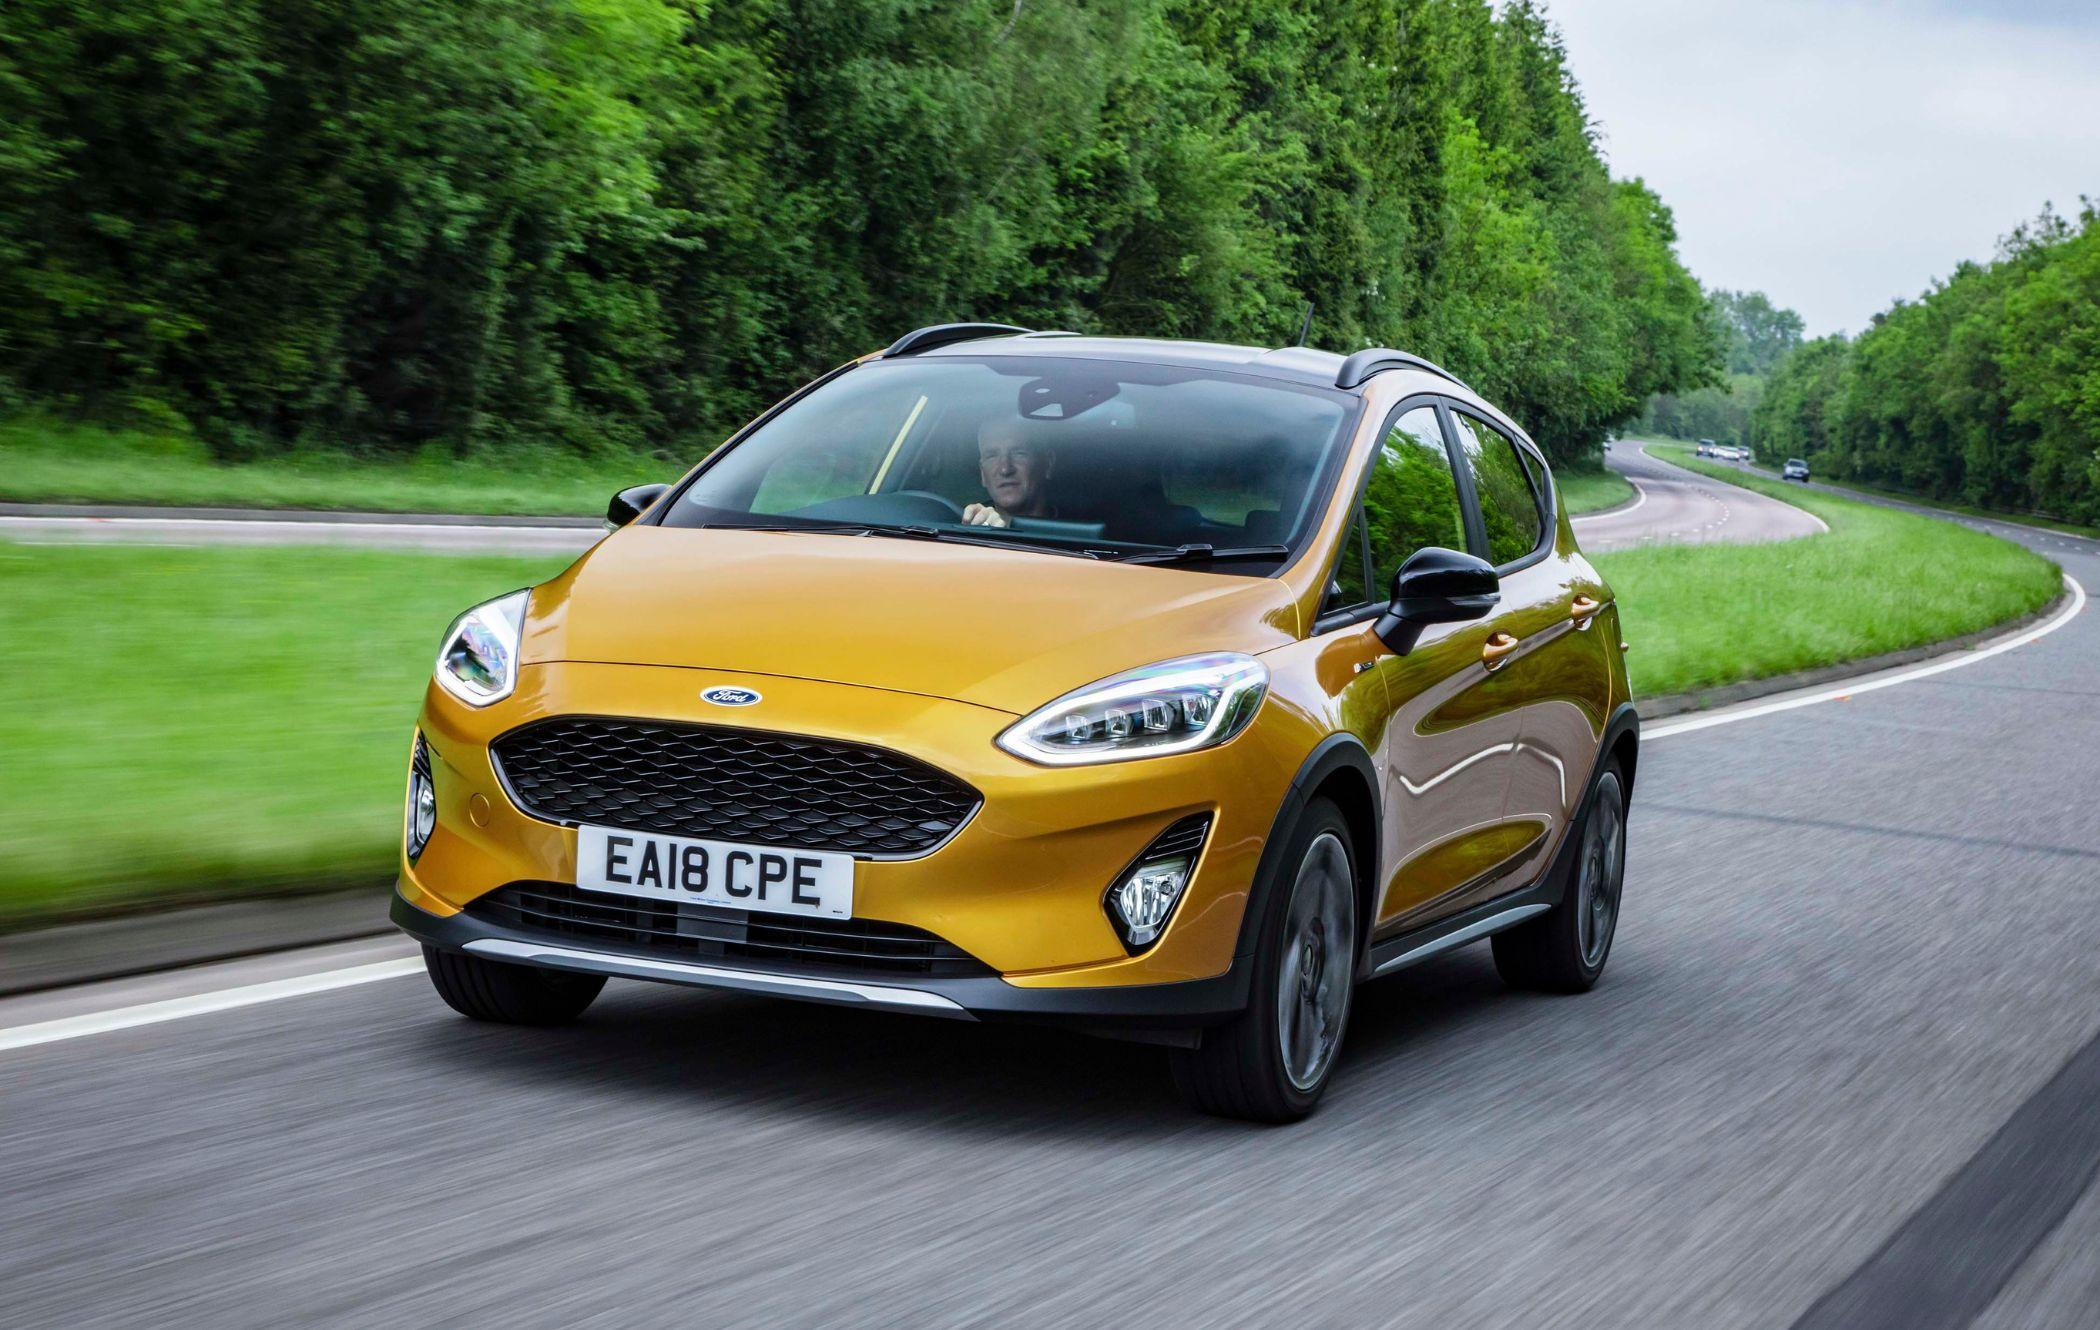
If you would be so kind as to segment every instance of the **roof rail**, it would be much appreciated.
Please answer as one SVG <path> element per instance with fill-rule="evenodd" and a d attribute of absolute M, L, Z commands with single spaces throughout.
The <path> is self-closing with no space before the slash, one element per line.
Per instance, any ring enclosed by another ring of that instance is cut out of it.
<path fill-rule="evenodd" d="M 1010 325 L 987 323 L 950 323 L 922 327 L 898 339 L 883 352 L 884 358 L 907 356 L 958 342 L 994 336 L 1026 334 L 1032 330 Z"/>
<path fill-rule="evenodd" d="M 1401 369 L 1415 369 L 1435 374 L 1467 390 L 1472 391 L 1458 376 L 1425 358 L 1406 352 L 1385 348 L 1370 348 L 1353 353 L 1343 363 L 1335 381 L 1335 386 L 1344 389 L 1355 389 L 1380 372 Z"/>

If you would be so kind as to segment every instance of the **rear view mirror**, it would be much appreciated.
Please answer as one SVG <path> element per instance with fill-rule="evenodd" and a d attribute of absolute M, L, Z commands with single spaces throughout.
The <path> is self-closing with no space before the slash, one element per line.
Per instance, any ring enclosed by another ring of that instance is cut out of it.
<path fill-rule="evenodd" d="M 670 487 L 666 484 L 658 483 L 628 487 L 616 493 L 609 502 L 605 519 L 615 528 L 627 525 L 649 507 Z"/>
<path fill-rule="evenodd" d="M 1483 617 L 1499 602 L 1499 576 L 1490 564 L 1473 555 L 1433 545 L 1417 551 L 1401 566 L 1393 581 L 1391 603 L 1373 626 L 1377 635 L 1395 654 L 1408 655 L 1426 626 L 1436 623 L 1469 621 Z"/>

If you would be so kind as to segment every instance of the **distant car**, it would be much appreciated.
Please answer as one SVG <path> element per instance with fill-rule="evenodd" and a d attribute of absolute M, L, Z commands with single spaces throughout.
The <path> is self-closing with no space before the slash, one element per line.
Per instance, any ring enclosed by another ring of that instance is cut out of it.
<path fill-rule="evenodd" d="M 1808 482 L 1810 478 L 1810 472 L 1807 463 L 1802 459 L 1794 458 L 1786 461 L 1782 471 L 1782 479 L 1790 481 Z"/>
<path fill-rule="evenodd" d="M 1696 456 L 1705 457 L 1714 456 L 1717 446 L 1716 441 L 1709 439 L 1702 439 L 1697 441 L 1695 452 Z"/>

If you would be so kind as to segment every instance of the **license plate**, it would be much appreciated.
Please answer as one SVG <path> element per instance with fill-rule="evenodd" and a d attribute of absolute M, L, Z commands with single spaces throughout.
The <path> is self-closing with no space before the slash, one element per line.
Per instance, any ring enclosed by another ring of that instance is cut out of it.
<path fill-rule="evenodd" d="M 744 845 L 584 825 L 578 829 L 577 885 L 584 889 L 634 897 L 700 903 L 754 911 L 851 918 L 855 859 L 847 854 Z"/>

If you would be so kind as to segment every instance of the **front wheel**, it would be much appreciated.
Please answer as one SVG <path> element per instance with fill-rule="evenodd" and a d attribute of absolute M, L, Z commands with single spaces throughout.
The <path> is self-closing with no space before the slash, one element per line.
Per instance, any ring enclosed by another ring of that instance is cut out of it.
<path fill-rule="evenodd" d="M 604 977 L 492 961 L 461 953 L 442 952 L 425 944 L 423 950 L 427 970 L 436 991 L 455 1011 L 474 1019 L 509 1024 L 544 1026 L 564 1023 L 580 1015 L 593 1002 L 605 984 Z"/>
<path fill-rule="evenodd" d="M 1173 1068 L 1177 1084 L 1194 1107 L 1214 1115 L 1270 1123 L 1295 1121 L 1313 1110 L 1330 1077 L 1347 1022 L 1357 969 L 1357 888 L 1347 823 L 1336 806 L 1322 799 L 1309 805 L 1282 863 L 1290 866 L 1279 889 L 1266 893 L 1267 907 L 1254 958 L 1254 983 L 1249 1009 L 1228 1025 L 1206 1031 L 1199 1047 L 1174 1053 Z"/>
<path fill-rule="evenodd" d="M 1501 977 L 1513 987 L 1549 992 L 1576 993 L 1589 990 L 1601 975 L 1614 938 L 1623 888 L 1627 802 L 1623 772 L 1614 758 L 1599 777 L 1575 834 L 1580 837 L 1572 878 L 1560 903 L 1548 912 L 1492 938 L 1494 960 Z"/>

